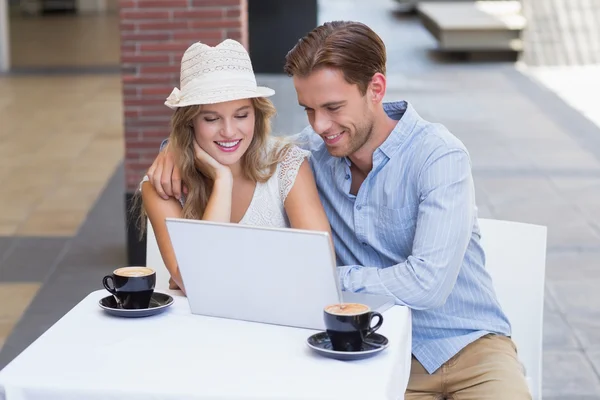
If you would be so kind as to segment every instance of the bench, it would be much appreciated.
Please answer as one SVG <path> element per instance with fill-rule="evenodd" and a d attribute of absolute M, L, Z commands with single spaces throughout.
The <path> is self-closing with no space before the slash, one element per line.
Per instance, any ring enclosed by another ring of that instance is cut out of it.
<path fill-rule="evenodd" d="M 461 1 L 444 1 L 420 2 L 417 6 L 417 12 L 424 26 L 436 39 L 441 50 L 461 52 L 521 52 L 523 48 L 522 33 L 526 25 L 526 20 L 522 13 L 520 1 L 487 1 L 467 2 Z"/>

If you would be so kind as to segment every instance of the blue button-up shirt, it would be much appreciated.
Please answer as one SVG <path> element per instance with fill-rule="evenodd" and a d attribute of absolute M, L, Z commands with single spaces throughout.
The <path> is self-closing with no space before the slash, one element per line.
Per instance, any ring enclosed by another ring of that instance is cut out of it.
<path fill-rule="evenodd" d="M 464 145 L 443 126 L 423 120 L 408 102 L 385 103 L 386 113 L 398 122 L 388 138 L 373 154 L 373 167 L 355 196 L 350 193 L 351 182 L 350 163 L 349 159 L 332 157 L 321 139 L 309 126 L 298 135 L 299 143 L 312 152 L 311 162 L 321 198 L 331 225 L 337 257 L 340 283 L 343 290 L 379 294 L 392 295 L 398 304 L 411 307 L 413 317 L 413 354 L 431 374 L 468 344 L 488 333 L 510 335 L 510 325 L 497 300 L 489 274 L 485 270 L 485 256 L 480 244 L 480 238 L 469 154 Z"/>

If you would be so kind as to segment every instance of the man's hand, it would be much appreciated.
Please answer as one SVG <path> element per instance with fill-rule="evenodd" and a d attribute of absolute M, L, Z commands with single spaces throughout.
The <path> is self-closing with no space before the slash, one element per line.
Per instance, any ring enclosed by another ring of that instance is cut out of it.
<path fill-rule="evenodd" d="M 181 198 L 182 190 L 185 194 L 188 190 L 182 184 L 180 171 L 175 162 L 175 154 L 170 148 L 169 144 L 167 144 L 164 149 L 160 152 L 147 172 L 147 176 L 157 192 L 162 198 L 166 200 L 170 197 Z"/>

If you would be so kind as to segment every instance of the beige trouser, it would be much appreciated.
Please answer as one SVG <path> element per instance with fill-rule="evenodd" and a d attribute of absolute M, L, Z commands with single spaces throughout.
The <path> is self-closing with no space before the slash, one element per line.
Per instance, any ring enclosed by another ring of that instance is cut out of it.
<path fill-rule="evenodd" d="M 532 400 L 528 389 L 521 364 L 518 360 L 516 347 L 511 339 L 503 336 L 495 335 L 486 335 L 467 346 L 430 375 L 416 358 L 412 357 L 411 373 L 406 394 L 404 400 Z"/>

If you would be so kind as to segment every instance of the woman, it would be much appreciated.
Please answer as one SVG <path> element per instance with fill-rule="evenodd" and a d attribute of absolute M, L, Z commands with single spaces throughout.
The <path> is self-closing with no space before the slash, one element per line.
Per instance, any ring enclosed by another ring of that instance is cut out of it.
<path fill-rule="evenodd" d="M 164 104 L 175 110 L 169 144 L 179 156 L 178 163 L 188 192 L 181 200 L 161 198 L 146 177 L 141 185 L 143 209 L 152 224 L 160 251 L 173 283 L 183 290 L 184 288 L 164 219 L 172 217 L 275 227 L 287 227 L 330 232 L 329 224 L 318 195 L 311 169 L 306 159 L 309 153 L 290 144 L 270 137 L 270 121 L 275 112 L 274 106 L 267 98 L 275 93 L 272 89 L 257 86 L 248 53 L 240 43 L 228 39 L 213 48 L 198 42 L 188 48 L 182 57 L 180 90 L 175 88 Z"/>

